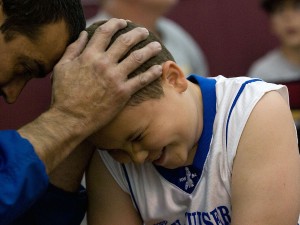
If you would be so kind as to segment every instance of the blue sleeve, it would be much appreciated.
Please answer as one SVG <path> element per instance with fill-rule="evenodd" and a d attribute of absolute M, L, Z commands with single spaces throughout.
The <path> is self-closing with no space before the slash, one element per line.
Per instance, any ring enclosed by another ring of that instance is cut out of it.
<path fill-rule="evenodd" d="M 11 223 L 16 218 L 28 210 L 37 199 L 42 196 L 47 189 L 49 180 L 43 163 L 38 157 L 29 141 L 21 137 L 18 132 L 12 130 L 10 131 L 0 131 L 0 225 L 5 225 Z"/>
<path fill-rule="evenodd" d="M 36 202 L 32 208 L 10 225 L 80 225 L 84 217 L 87 207 L 87 195 L 85 190 L 82 186 L 77 193 L 72 193 L 64 191 L 50 184 L 49 183 L 48 191 Z"/>

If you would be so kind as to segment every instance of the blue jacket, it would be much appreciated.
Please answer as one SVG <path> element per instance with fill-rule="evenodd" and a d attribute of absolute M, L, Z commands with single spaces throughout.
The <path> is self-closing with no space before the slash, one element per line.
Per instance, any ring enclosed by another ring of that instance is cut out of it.
<path fill-rule="evenodd" d="M 23 138 L 15 131 L 0 131 L 0 225 L 4 225 L 13 224 L 32 225 L 36 224 L 43 225 L 49 224 L 54 225 L 73 225 L 80 224 L 84 216 L 87 204 L 87 199 L 85 191 L 81 190 L 77 193 L 69 193 L 59 189 L 50 184 L 48 176 L 45 167 L 43 163 L 36 154 L 32 146 L 29 141 Z"/>

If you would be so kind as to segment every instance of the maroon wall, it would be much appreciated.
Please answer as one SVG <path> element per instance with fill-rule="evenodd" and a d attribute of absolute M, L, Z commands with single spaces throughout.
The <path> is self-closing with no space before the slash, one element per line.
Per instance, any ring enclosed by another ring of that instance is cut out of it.
<path fill-rule="evenodd" d="M 226 76 L 236 76 L 245 75 L 250 64 L 257 58 L 276 45 L 275 39 L 270 35 L 267 18 L 258 6 L 258 0 L 232 0 L 228 1 L 214 0 L 181 0 L 177 6 L 167 16 L 177 22 L 190 32 L 195 39 L 201 46 L 207 57 L 210 69 L 212 75 L 222 74 Z M 1 98 L 0 103 L 0 129 L 5 129 L 16 128 L 32 120 L 42 112 L 47 109 L 50 101 L 50 80 L 48 78 L 33 81 L 26 87 L 17 103 L 10 105 L 5 104 Z M 97 12 L 93 1 L 89 0 L 83 0 L 87 18 Z"/>
<path fill-rule="evenodd" d="M 203 49 L 208 59 L 211 75 L 215 75 L 222 74 L 226 76 L 240 76 L 245 75 L 251 62 L 271 48 L 275 46 L 276 42 L 274 38 L 270 35 L 267 17 L 259 7 L 259 0 L 233 0 L 229 1 L 213 0 L 181 0 L 179 5 L 170 13 L 169 17 L 175 20 L 190 32 Z"/>

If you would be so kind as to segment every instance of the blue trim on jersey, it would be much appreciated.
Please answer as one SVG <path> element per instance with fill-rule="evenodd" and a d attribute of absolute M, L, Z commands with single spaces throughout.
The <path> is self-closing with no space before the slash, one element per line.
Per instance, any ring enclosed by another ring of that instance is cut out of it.
<path fill-rule="evenodd" d="M 139 214 L 140 215 L 141 215 L 138 205 L 135 198 L 134 194 L 132 190 L 132 187 L 130 182 L 128 173 L 127 172 L 126 168 L 124 164 L 121 164 L 124 172 L 125 174 L 126 180 L 128 184 L 128 186 L 130 190 L 131 196 L 133 200 L 135 206 Z"/>
<path fill-rule="evenodd" d="M 214 79 L 206 78 L 194 75 L 192 75 L 188 78 L 191 82 L 195 83 L 197 82 L 201 88 L 203 105 L 203 128 L 201 136 L 199 140 L 196 154 L 194 159 L 193 164 L 196 167 L 202 172 L 210 147 L 211 141 L 213 134 L 213 126 L 215 118 L 216 112 L 216 88 L 215 90 L 216 80 Z"/>
<path fill-rule="evenodd" d="M 243 83 L 238 92 L 231 106 L 227 120 L 226 125 L 226 149 L 227 147 L 228 136 L 228 132 L 229 120 L 230 120 L 233 109 L 235 106 L 238 100 L 245 88 L 247 84 L 249 84 L 253 82 L 262 81 L 261 79 L 253 79 L 249 80 Z"/>
<path fill-rule="evenodd" d="M 213 133 L 213 125 L 216 113 L 216 93 L 215 89 L 216 79 L 205 78 L 197 75 L 192 75 L 188 77 L 190 81 L 200 86 L 203 98 L 203 131 L 199 140 L 196 154 L 193 163 L 193 165 L 189 166 L 181 167 L 174 169 L 169 169 L 154 165 L 157 170 L 164 178 L 178 187 L 182 190 L 190 194 L 192 193 L 201 177 L 203 168 L 208 154 Z"/>

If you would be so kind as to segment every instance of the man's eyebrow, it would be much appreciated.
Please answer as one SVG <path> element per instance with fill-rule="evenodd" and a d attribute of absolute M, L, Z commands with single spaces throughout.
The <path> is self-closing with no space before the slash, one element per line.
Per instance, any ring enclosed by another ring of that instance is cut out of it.
<path fill-rule="evenodd" d="M 48 74 L 46 71 L 46 67 L 44 62 L 40 60 L 34 59 L 27 56 L 21 56 L 20 55 L 19 60 L 24 63 L 28 66 L 29 66 L 32 71 L 35 75 L 35 77 L 39 78 L 43 78 L 44 77 Z"/>
<path fill-rule="evenodd" d="M 42 78 L 46 76 L 48 73 L 46 72 L 46 68 L 44 63 L 43 62 L 38 60 L 34 60 L 34 64 L 35 62 L 37 69 L 38 67 L 37 72 L 37 76 L 38 78 Z"/>

